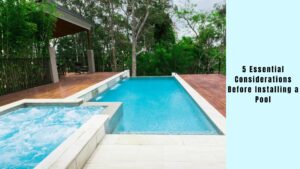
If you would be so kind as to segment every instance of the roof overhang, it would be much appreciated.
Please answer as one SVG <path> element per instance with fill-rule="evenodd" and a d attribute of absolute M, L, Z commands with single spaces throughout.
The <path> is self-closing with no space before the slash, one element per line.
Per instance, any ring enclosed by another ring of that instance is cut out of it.
<path fill-rule="evenodd" d="M 92 27 L 92 24 L 90 23 L 80 15 L 70 11 L 67 9 L 61 6 L 56 4 L 56 9 L 57 14 L 55 15 L 57 18 L 57 19 L 54 32 L 53 33 L 53 37 L 56 38 L 57 38 L 85 31 L 90 31 Z"/>

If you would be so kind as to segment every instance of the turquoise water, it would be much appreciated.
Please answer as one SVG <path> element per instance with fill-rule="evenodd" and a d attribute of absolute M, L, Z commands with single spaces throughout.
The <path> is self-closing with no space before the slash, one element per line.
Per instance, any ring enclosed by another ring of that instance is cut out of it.
<path fill-rule="evenodd" d="M 174 77 L 161 77 L 159 78 L 132 78 L 124 80 L 113 87 L 109 90 L 97 96 L 90 101 L 103 102 L 123 102 L 123 113 L 120 121 L 117 125 L 113 133 L 134 133 L 157 134 L 219 134 L 217 129 L 205 115 L 203 111 L 198 107 L 194 101 L 178 82 Z"/>
<path fill-rule="evenodd" d="M 37 107 L 32 107 L 20 108 L 4 115 L 0 116 L 0 169 L 8 169 L 16 168 L 20 169 L 25 168 L 33 168 L 55 149 L 57 147 L 69 136 L 84 123 L 94 115 L 99 114 L 103 108 L 90 106 L 88 107 L 81 106 L 77 107 L 53 106 L 41 106 Z"/>

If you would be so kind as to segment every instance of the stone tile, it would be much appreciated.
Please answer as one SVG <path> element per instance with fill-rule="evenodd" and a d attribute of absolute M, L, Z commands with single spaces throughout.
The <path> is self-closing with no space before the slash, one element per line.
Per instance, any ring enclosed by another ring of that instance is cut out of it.
<path fill-rule="evenodd" d="M 96 168 L 99 169 L 103 168 L 108 169 L 187 169 L 225 169 L 226 163 L 225 164 L 226 159 L 225 142 L 224 138 L 212 136 L 186 136 L 178 135 L 174 136 L 164 135 L 106 135 L 104 139 L 88 162 L 85 168 L 92 169 Z"/>
<path fill-rule="evenodd" d="M 103 142 L 103 144 L 109 144 L 116 145 L 114 144 L 125 145 L 179 145 L 183 144 L 183 143 L 182 139 L 178 136 L 174 136 L 156 135 L 108 135 Z"/>
<path fill-rule="evenodd" d="M 167 161 L 169 162 L 164 162 L 164 168 L 167 169 L 189 169 L 189 166 L 192 165 L 188 162 L 179 162 Z"/>
<path fill-rule="evenodd" d="M 169 161 L 174 162 L 187 162 L 188 160 L 187 152 L 185 148 L 185 146 L 164 146 L 164 161 L 169 162 Z"/>
<path fill-rule="evenodd" d="M 220 136 L 185 136 L 183 137 L 182 137 L 184 145 L 190 146 L 191 145 L 206 145 L 204 146 L 216 145 L 217 143 L 222 144 L 220 143 L 224 144 L 223 143 L 220 137 Z M 224 137 L 226 136 L 221 136 L 223 137 Z"/>
<path fill-rule="evenodd" d="M 211 163 L 206 163 L 199 161 L 201 162 L 191 162 L 189 168 L 187 169 L 226 169 L 226 164 L 224 163 L 215 163 L 217 162 Z"/>
<path fill-rule="evenodd" d="M 116 162 L 108 161 L 99 161 L 96 163 L 89 163 L 83 168 L 88 169 L 138 169 L 136 165 L 136 161 L 114 161 Z"/>
<path fill-rule="evenodd" d="M 139 145 L 137 161 L 149 161 L 156 162 L 160 161 L 162 162 L 164 156 L 163 155 L 163 146 L 159 146 L 147 145 L 148 146 L 141 145 L 140 147 Z"/>
<path fill-rule="evenodd" d="M 164 169 L 164 166 L 163 161 L 137 161 L 135 167 L 139 169 Z"/>
<path fill-rule="evenodd" d="M 101 145 L 103 146 L 98 147 L 94 154 L 90 159 L 88 162 L 89 163 L 98 163 L 98 161 L 109 161 L 115 163 L 115 162 L 126 161 L 136 161 L 137 158 L 138 146 L 117 146 L 119 145 L 111 146 L 105 146 Z"/>
<path fill-rule="evenodd" d="M 203 163 L 215 163 L 217 161 L 215 156 L 211 153 L 207 152 L 203 153 L 188 153 L 187 155 L 189 163 L 190 162 L 195 162 L 195 161 Z"/>

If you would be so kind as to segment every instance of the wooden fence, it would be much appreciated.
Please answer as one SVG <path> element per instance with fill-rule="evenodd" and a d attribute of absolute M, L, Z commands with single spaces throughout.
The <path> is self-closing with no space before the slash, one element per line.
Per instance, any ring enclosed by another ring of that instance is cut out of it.
<path fill-rule="evenodd" d="M 0 96 L 3 95 L 21 90 L 22 90 L 34 87 L 45 84 L 51 83 L 51 80 L 49 68 L 49 62 L 50 62 L 49 58 L 0 58 Z"/>

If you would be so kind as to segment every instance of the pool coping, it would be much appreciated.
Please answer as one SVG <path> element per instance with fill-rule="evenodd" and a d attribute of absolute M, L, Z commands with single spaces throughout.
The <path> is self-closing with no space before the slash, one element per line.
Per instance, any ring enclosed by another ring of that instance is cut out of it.
<path fill-rule="evenodd" d="M 108 89 L 113 86 L 120 81 L 120 80 L 125 79 L 130 77 L 130 72 L 129 70 L 125 70 L 125 71 L 119 73 L 113 76 L 98 83 L 91 86 L 76 93 L 70 96 L 65 98 L 66 99 L 76 99 L 80 98 L 84 100 L 84 101 L 88 101 L 94 97 L 99 93 L 101 93 L 107 89 Z"/>
<path fill-rule="evenodd" d="M 121 107 L 122 103 L 110 103 L 84 102 L 79 106 L 97 106 L 106 108 L 99 115 L 95 115 L 82 126 L 75 132 L 70 136 L 58 147 L 51 153 L 41 162 L 34 169 L 54 169 L 58 168 L 79 169 L 83 168 L 83 167 L 98 145 L 106 135 L 106 127 L 110 120 L 113 116 Z"/>
<path fill-rule="evenodd" d="M 66 106 L 94 106 L 105 107 L 101 110 L 101 114 L 92 116 L 91 118 L 72 134 L 68 137 L 57 147 L 44 159 L 40 163 L 35 166 L 35 169 L 51 169 L 60 168 L 81 169 L 94 151 L 97 146 L 102 140 L 105 136 L 106 132 L 106 129 L 109 124 L 115 113 L 122 111 L 122 103 L 118 102 L 111 103 L 107 102 L 106 103 L 102 102 L 83 102 L 83 99 L 25 99 L 0 107 L 0 115 L 2 115 L 9 112 L 22 107 L 31 106 L 65 105 Z"/>
<path fill-rule="evenodd" d="M 193 99 L 197 104 L 205 113 L 209 118 L 216 126 L 222 133 L 224 135 L 226 135 L 226 120 L 224 116 L 222 116 L 220 112 L 214 107 L 203 97 L 192 87 L 183 79 L 176 73 L 172 73 L 172 76 L 177 80 Z"/>
<path fill-rule="evenodd" d="M 23 106 L 28 106 L 41 105 L 44 103 L 48 105 L 69 105 L 74 106 L 79 105 L 83 103 L 83 99 L 68 99 L 70 100 L 62 99 L 23 99 L 18 101 L 2 106 L 0 106 L 0 116 L 6 114 L 6 113 L 18 108 L 22 107 Z"/>

